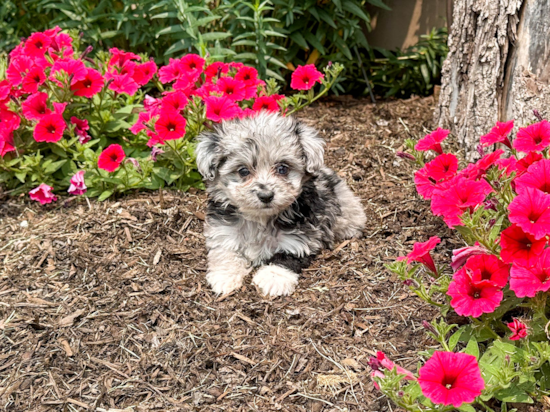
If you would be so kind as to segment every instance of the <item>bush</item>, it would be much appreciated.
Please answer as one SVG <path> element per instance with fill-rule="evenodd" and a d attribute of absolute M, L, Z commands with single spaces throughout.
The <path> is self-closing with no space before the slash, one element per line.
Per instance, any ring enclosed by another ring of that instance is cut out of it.
<path fill-rule="evenodd" d="M 312 65 L 298 67 L 292 76 L 292 87 L 298 91 L 289 97 L 278 94 L 279 87 L 274 79 L 262 81 L 255 69 L 237 62 L 223 63 L 188 54 L 157 69 L 155 62 L 146 57 L 114 48 L 107 53 L 100 50 L 92 60 L 89 47 L 82 53 L 78 52 L 79 41 L 57 28 L 35 33 L 11 52 L 8 67 L 0 73 L 0 97 L 0 183 L 13 195 L 30 191 L 31 198 L 47 204 L 56 199 L 52 191 L 97 197 L 101 200 L 130 190 L 169 187 L 185 190 L 191 187 L 202 187 L 201 177 L 197 172 L 194 159 L 195 138 L 205 129 L 222 120 L 250 116 L 261 110 L 280 112 L 288 115 L 313 102 L 328 91 L 343 68 L 337 64 L 328 66 L 322 74 Z M 318 93 L 313 92 L 316 83 L 323 85 Z"/>
<path fill-rule="evenodd" d="M 420 167 L 414 178 L 418 192 L 424 198 L 430 200 L 432 213 L 439 216 L 464 239 L 465 247 L 454 250 L 451 265 L 435 263 L 430 253 L 441 240 L 435 236 L 423 243 L 416 243 L 409 254 L 388 266 L 420 298 L 441 309 L 442 319 L 424 324 L 430 337 L 439 343 L 441 350 L 428 349 L 420 355 L 429 359 L 415 375 L 396 366 L 381 353 L 371 361 L 372 373 L 378 387 L 399 406 L 409 411 L 475 411 L 473 404 L 491 412 L 496 408 L 506 412 L 513 404 L 540 401 L 550 392 L 550 356 L 548 308 L 547 298 L 550 287 L 550 250 L 547 246 L 550 233 L 550 124 L 544 120 L 519 130 L 513 143 L 509 137 L 514 122 L 499 123 L 486 135 L 481 138 L 480 152 L 484 157 L 459 171 L 457 157 L 451 153 L 443 153 L 442 144 L 449 132 L 440 128 L 417 142 L 406 141 L 411 153 L 398 153 L 402 157 L 416 162 Z M 484 149 L 498 143 L 504 144 L 511 155 L 507 157 L 502 149 L 484 155 Z M 446 324 L 446 314 L 452 310 L 461 324 Z M 424 164 L 424 157 L 430 152 L 436 153 L 436 158 Z"/>
<path fill-rule="evenodd" d="M 184 52 L 195 52 L 204 58 L 208 55 L 216 60 L 241 62 L 256 67 L 262 77 L 271 76 L 281 81 L 297 65 L 314 64 L 325 66 L 331 61 L 338 61 L 351 70 L 361 48 L 365 50 L 369 47 L 363 31 L 370 28 L 370 16 L 365 9 L 366 4 L 388 9 L 382 0 L 344 0 L 316 1 L 274 0 L 270 1 L 250 0 L 223 0 L 214 2 L 206 0 L 123 0 L 115 2 L 106 0 L 33 0 L 27 1 L 5 0 L 0 7 L 0 29 L 5 35 L 0 41 L 0 49 L 9 50 L 17 45 L 22 37 L 28 37 L 33 31 L 44 30 L 53 25 L 83 33 L 82 41 L 98 50 L 115 47 L 149 55 L 159 64 L 168 63 L 170 58 Z M 340 92 L 351 90 L 349 84 L 338 86 Z M 348 83 L 354 83 L 356 78 L 350 77 Z"/>

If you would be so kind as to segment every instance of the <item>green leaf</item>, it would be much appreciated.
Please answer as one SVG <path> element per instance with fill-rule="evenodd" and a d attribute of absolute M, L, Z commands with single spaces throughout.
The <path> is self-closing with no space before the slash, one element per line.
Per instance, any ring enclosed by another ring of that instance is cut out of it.
<path fill-rule="evenodd" d="M 52 174 L 58 170 L 60 168 L 69 160 L 65 159 L 64 159 L 59 161 L 51 163 L 46 167 L 44 168 L 44 172 L 47 174 Z"/>
<path fill-rule="evenodd" d="M 211 33 L 206 33 L 201 36 L 203 41 L 210 41 L 221 40 L 231 36 L 231 32 L 222 33 L 224 32 L 209 32 Z"/>
<path fill-rule="evenodd" d="M 463 328 L 459 328 L 449 339 L 449 348 L 452 352 L 453 351 L 459 341 L 460 338 L 464 330 Z"/>
<path fill-rule="evenodd" d="M 179 33 L 185 31 L 184 27 L 180 25 L 173 25 L 164 28 L 158 31 L 155 36 L 157 38 L 163 35 L 170 34 Z"/>
<path fill-rule="evenodd" d="M 304 36 L 307 41 L 322 54 L 325 54 L 325 50 L 323 46 L 319 41 L 310 31 L 304 33 Z"/>
<path fill-rule="evenodd" d="M 462 404 L 458 409 L 459 411 L 464 412 L 476 412 L 476 409 L 470 404 Z"/>
<path fill-rule="evenodd" d="M 361 7 L 354 2 L 350 1 L 344 1 L 343 5 L 343 9 L 355 15 L 365 21 L 369 23 L 370 19 L 361 8 Z"/>
<path fill-rule="evenodd" d="M 305 49 L 309 49 L 309 45 L 308 44 L 304 38 L 301 33 L 297 32 L 293 32 L 295 33 L 291 33 L 289 36 L 291 39 L 293 41 L 301 47 Z"/>
<path fill-rule="evenodd" d="M 531 404 L 534 403 L 533 399 L 526 393 L 515 385 L 511 385 L 510 387 L 503 389 L 499 391 L 495 394 L 495 398 L 499 400 L 504 402 L 525 403 Z"/>
<path fill-rule="evenodd" d="M 474 337 L 471 337 L 464 351 L 466 353 L 476 357 L 478 360 L 479 358 L 479 347 L 477 341 Z"/>
<path fill-rule="evenodd" d="M 390 11 L 391 9 L 390 7 L 385 4 L 384 4 L 382 0 L 367 0 L 367 2 L 377 7 Z"/>
<path fill-rule="evenodd" d="M 102 192 L 98 199 L 98 201 L 103 201 L 110 197 L 113 193 L 113 191 L 109 190 L 105 190 L 107 191 Z"/>

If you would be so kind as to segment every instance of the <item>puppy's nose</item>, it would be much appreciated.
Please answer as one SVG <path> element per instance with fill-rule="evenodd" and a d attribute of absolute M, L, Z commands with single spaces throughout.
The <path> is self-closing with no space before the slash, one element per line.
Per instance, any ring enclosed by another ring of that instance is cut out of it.
<path fill-rule="evenodd" d="M 267 190 L 265 191 L 261 191 L 257 193 L 258 198 L 264 203 L 267 204 L 271 202 L 273 200 L 274 196 L 274 192 L 272 191 Z"/>

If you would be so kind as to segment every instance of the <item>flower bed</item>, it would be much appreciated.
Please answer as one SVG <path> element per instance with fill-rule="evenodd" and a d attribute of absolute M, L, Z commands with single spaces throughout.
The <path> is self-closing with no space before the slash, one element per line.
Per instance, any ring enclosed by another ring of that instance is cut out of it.
<path fill-rule="evenodd" d="M 401 157 L 416 162 L 420 167 L 414 178 L 418 193 L 430 202 L 433 214 L 442 217 L 450 228 L 458 231 L 466 245 L 454 251 L 451 264 L 436 264 L 430 253 L 441 241 L 436 237 L 414 244 L 412 252 L 387 266 L 420 298 L 441 309 L 441 319 L 423 323 L 430 337 L 439 343 L 441 350 L 429 349 L 420 354 L 428 359 L 419 369 L 417 375 L 395 365 L 381 352 L 370 361 L 376 386 L 402 408 L 412 411 L 475 411 L 474 405 L 488 411 L 507 411 L 513 404 L 546 401 L 550 390 L 550 354 L 547 298 L 550 287 L 550 250 L 547 246 L 550 233 L 550 123 L 540 118 L 538 123 L 519 129 L 514 140 L 509 139 L 514 122 L 498 123 L 489 133 L 480 139 L 480 160 L 459 170 L 459 160 L 453 153 L 443 153 L 442 144 L 449 132 L 440 128 L 417 142 L 405 142 L 410 153 L 397 153 Z M 457 324 L 448 324 L 446 320 L 450 310 L 464 318 Z M 485 154 L 485 149 L 497 143 L 504 144 L 508 153 L 501 149 Z M 431 152 L 437 154 L 433 160 L 425 162 L 425 157 Z"/>
<path fill-rule="evenodd" d="M 31 198 L 44 204 L 57 200 L 54 192 L 95 197 L 103 200 L 114 194 L 135 190 L 169 187 L 185 190 L 191 187 L 202 187 L 201 177 L 197 172 L 194 159 L 195 137 L 215 123 L 239 117 L 252 116 L 260 110 L 276 111 L 289 115 L 311 103 L 328 91 L 342 70 L 339 64 L 329 65 L 322 74 L 313 65 L 299 66 L 292 75 L 291 87 L 298 91 L 289 97 L 278 94 L 279 87 L 274 79 L 262 80 L 255 69 L 236 62 L 218 62 L 193 54 L 170 60 L 169 64 L 160 68 L 146 57 L 114 48 L 89 59 L 90 47 L 79 53 L 79 39 L 71 37 L 57 28 L 33 34 L 13 50 L 0 75 L 0 107 L 0 183 L 12 194 L 29 193 Z M 318 82 L 321 86 L 317 93 L 313 89 Z"/>

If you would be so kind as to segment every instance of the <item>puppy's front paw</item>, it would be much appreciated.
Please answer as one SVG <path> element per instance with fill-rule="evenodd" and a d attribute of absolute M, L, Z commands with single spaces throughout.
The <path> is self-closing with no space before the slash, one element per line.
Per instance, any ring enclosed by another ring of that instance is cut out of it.
<path fill-rule="evenodd" d="M 210 272 L 206 275 L 206 279 L 208 283 L 216 294 L 220 294 L 224 295 L 229 293 L 237 289 L 242 286 L 243 276 L 242 274 L 232 272 L 228 270 L 215 270 Z"/>
<path fill-rule="evenodd" d="M 252 282 L 257 285 L 262 291 L 266 295 L 274 296 L 289 295 L 293 293 L 298 282 L 298 274 L 295 273 L 281 266 L 273 265 L 267 265 L 260 268 L 255 275 Z"/>

